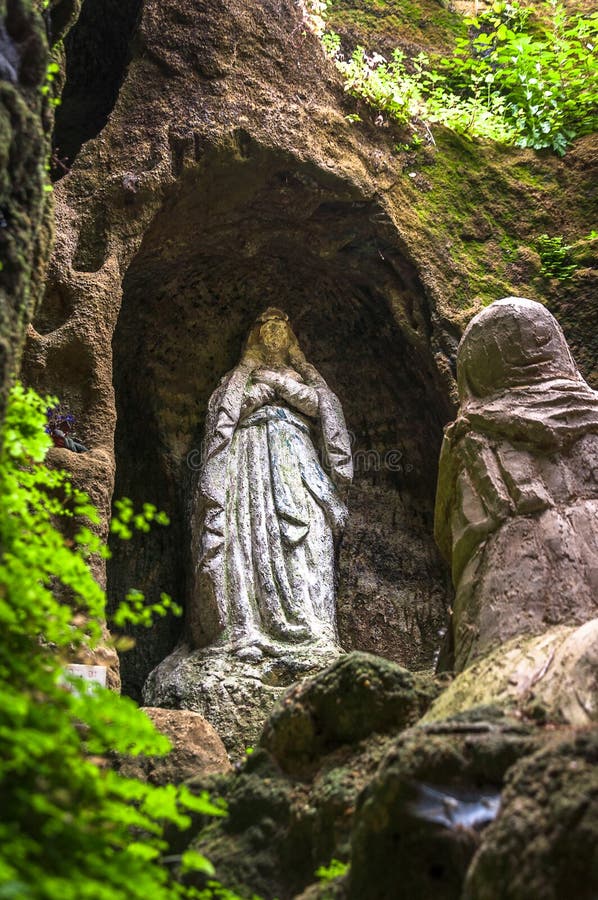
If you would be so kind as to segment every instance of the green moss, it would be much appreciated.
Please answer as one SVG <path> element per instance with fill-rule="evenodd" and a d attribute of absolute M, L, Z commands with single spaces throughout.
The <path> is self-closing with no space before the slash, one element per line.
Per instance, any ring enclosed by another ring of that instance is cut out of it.
<path fill-rule="evenodd" d="M 520 758 L 534 751 L 537 745 L 533 732 L 499 715 L 487 718 L 445 720 L 437 726 L 411 728 L 397 739 L 381 764 L 375 776 L 361 795 L 353 835 L 349 900 L 374 900 L 396 896 L 397 873 L 400 873 L 401 896 L 411 898 L 460 898 L 463 878 L 479 841 L 474 830 L 456 827 L 439 827 L 438 818 L 430 817 L 422 800 L 421 788 L 435 787 L 443 794 L 466 786 L 475 795 L 477 785 L 499 790 L 506 771 Z"/>
<path fill-rule="evenodd" d="M 562 230 L 568 244 L 589 233 L 593 224 L 583 199 L 590 193 L 591 164 L 595 139 L 588 138 L 579 143 L 578 156 L 562 161 L 536 153 L 480 140 L 470 140 L 446 129 L 436 128 L 434 134 L 436 147 L 425 146 L 417 152 L 400 156 L 403 168 L 398 184 L 397 201 L 404 203 L 406 194 L 425 235 L 425 260 L 419 245 L 414 251 L 422 253 L 422 263 L 433 266 L 436 274 L 438 303 L 446 315 L 462 325 L 483 306 L 503 296 L 514 294 L 544 301 L 563 286 L 548 284 L 541 275 L 536 246 L 539 234 L 550 233 L 555 221 L 574 224 L 577 233 L 568 236 L 565 225 Z M 584 338 L 588 345 L 592 343 L 591 335 Z M 591 260 L 590 252 L 583 259 Z"/>
<path fill-rule="evenodd" d="M 509 774 L 507 787 L 503 794 L 500 815 L 485 833 L 481 848 L 468 874 L 463 897 L 483 899 L 497 897 L 496 889 L 499 884 L 502 897 L 549 898 L 571 897 L 588 900 L 595 897 L 598 875 L 596 848 L 598 844 L 598 801 L 596 783 L 596 765 L 598 761 L 598 733 L 594 731 L 569 737 L 564 741 L 541 750 L 516 764 Z"/>
<path fill-rule="evenodd" d="M 410 44 L 447 53 L 452 49 L 456 38 L 465 32 L 464 18 L 439 5 L 435 0 L 335 0 L 329 7 L 328 19 L 329 29 L 371 50 L 386 52 L 393 46 Z"/>
<path fill-rule="evenodd" d="M 229 817 L 217 822 L 205 819 L 192 844 L 193 848 L 208 856 L 216 868 L 218 879 L 244 896 L 281 897 L 295 896 L 314 880 L 317 867 L 329 864 L 332 858 L 345 859 L 349 856 L 351 827 L 359 793 L 372 777 L 384 754 L 390 740 L 374 736 L 369 741 L 337 751 L 321 761 L 321 767 L 312 780 L 298 780 L 286 777 L 270 755 L 260 748 L 253 753 L 240 772 L 196 782 L 194 789 L 206 788 L 214 795 L 222 796 L 228 801 Z"/>

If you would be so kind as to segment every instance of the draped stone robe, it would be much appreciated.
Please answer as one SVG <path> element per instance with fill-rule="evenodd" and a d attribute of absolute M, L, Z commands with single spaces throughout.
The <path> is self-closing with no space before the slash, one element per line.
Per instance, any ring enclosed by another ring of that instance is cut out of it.
<path fill-rule="evenodd" d="M 260 365 L 246 360 L 224 377 L 209 401 L 203 461 L 193 523 L 193 549 L 195 565 L 195 587 L 190 623 L 196 645 L 220 644 L 237 651 L 252 645 L 271 652 L 282 644 L 313 641 L 334 645 L 337 641 L 335 606 L 335 536 L 341 533 L 348 512 L 337 487 L 348 484 L 353 476 L 350 444 L 340 403 L 313 367 L 308 366 L 309 384 L 295 371 L 287 368 L 275 370 L 276 396 L 264 402 L 260 390 Z M 323 469 L 315 445 L 319 443 L 329 474 Z"/>
<path fill-rule="evenodd" d="M 440 458 L 434 530 L 438 544 L 451 565 L 454 586 L 453 623 L 456 671 L 463 669 L 481 655 L 519 634 L 539 633 L 556 624 L 581 625 L 598 614 L 598 394 L 587 385 L 577 369 L 558 323 L 542 305 L 522 298 L 506 298 L 493 304 L 473 319 L 463 337 L 457 357 L 461 406 L 456 420 L 446 431 Z"/>

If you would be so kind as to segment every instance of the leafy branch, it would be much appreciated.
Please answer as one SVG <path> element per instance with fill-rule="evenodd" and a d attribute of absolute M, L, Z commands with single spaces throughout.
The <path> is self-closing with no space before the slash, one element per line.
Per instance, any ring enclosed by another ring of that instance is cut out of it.
<path fill-rule="evenodd" d="M 0 463 L 0 622 L 3 638 L 0 648 L 0 792 L 3 800 L 0 827 L 0 896 L 31 900 L 195 900 L 216 894 L 184 885 L 180 879 L 191 868 L 212 876 L 212 865 L 198 853 L 184 853 L 175 869 L 165 864 L 169 848 L 165 828 L 187 829 L 193 815 L 224 816 L 226 809 L 203 793 L 196 797 L 187 787 L 156 787 L 119 774 L 109 765 L 113 754 L 162 756 L 170 750 L 169 742 L 131 700 L 95 685 L 84 691 L 76 690 L 80 682 L 64 670 L 75 649 L 93 650 L 101 642 L 106 595 L 91 575 L 87 562 L 91 553 L 107 554 L 95 531 L 100 517 L 86 495 L 73 487 L 66 473 L 49 469 L 43 461 L 52 440 L 45 432 L 47 407 L 53 402 L 17 385 L 12 391 L 6 415 Z M 138 513 L 124 500 L 120 515 L 134 528 L 165 519 L 149 504 Z M 129 621 L 149 620 L 137 593 L 121 615 Z M 84 522 L 69 539 L 56 525 L 65 518 L 73 524 Z"/>
<path fill-rule="evenodd" d="M 324 33 L 321 39 L 325 51 L 333 60 L 345 79 L 345 90 L 401 125 L 441 124 L 465 135 L 484 137 L 519 146 L 540 149 L 549 148 L 562 156 L 575 137 L 595 131 L 598 126 L 598 65 L 595 47 L 598 36 L 598 14 L 567 14 L 561 0 L 543 0 L 549 23 L 543 24 L 516 3 L 496 0 L 491 9 L 477 18 L 467 20 L 470 36 L 458 40 L 454 57 L 432 59 L 424 53 L 408 58 L 401 50 L 395 50 L 389 60 L 358 46 L 347 60 L 342 52 L 340 37 L 332 32 Z"/>

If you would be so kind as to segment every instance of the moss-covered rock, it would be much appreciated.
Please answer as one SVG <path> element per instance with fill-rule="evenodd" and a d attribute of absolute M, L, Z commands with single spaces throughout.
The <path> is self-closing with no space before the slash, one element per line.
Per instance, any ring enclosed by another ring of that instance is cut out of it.
<path fill-rule="evenodd" d="M 361 108 L 362 122 L 347 120 L 357 107 L 307 24 L 302 5 L 290 0 L 204 2 L 113 0 L 106 6 L 88 1 L 86 14 L 67 46 L 67 92 L 60 140 L 81 148 L 69 173 L 56 184 L 58 236 L 50 280 L 28 344 L 26 376 L 36 387 L 58 393 L 76 416 L 87 445 L 116 455 L 116 493 L 167 509 L 172 527 L 115 549 L 110 565 L 110 596 L 119 597 L 133 584 L 143 585 L 149 598 L 164 590 L 184 601 L 189 587 L 189 505 L 207 400 L 222 374 L 237 361 L 243 335 L 266 301 L 285 306 L 309 354 L 340 398 L 354 439 L 357 472 L 339 565 L 339 627 L 343 648 L 380 653 L 411 669 L 430 668 L 451 599 L 445 569 L 435 549 L 431 527 L 438 447 L 454 401 L 454 355 L 463 324 L 482 305 L 510 293 L 546 300 L 559 315 L 586 377 L 595 369 L 592 276 L 587 260 L 567 282 L 543 277 L 536 247 L 538 234 L 558 231 L 567 244 L 580 242 L 593 226 L 590 200 L 596 159 L 592 137 L 578 141 L 564 160 L 434 130 L 434 141 L 411 153 L 398 148 L 406 139 L 394 125 Z M 376 0 L 350 0 L 330 5 L 331 16 L 356 22 L 372 50 L 395 16 L 392 39 L 448 53 L 463 21 L 437 0 L 381 3 Z M 148 672 L 172 650 L 181 636 L 181 623 L 165 618 L 124 659 L 124 688 L 137 698 Z M 88 99 L 87 59 L 102 60 L 102 110 Z"/>
<path fill-rule="evenodd" d="M 426 253 L 436 272 L 440 307 L 446 316 L 463 325 L 486 304 L 510 294 L 546 302 L 561 322 L 585 376 L 591 381 L 598 363 L 593 330 L 580 324 L 585 317 L 597 313 L 588 285 L 574 312 L 566 298 L 579 295 L 586 278 L 595 287 L 595 255 L 591 235 L 593 217 L 591 200 L 596 170 L 597 135 L 581 138 L 563 159 L 468 137 L 440 128 L 435 131 L 436 146 L 401 156 L 420 226 L 427 235 Z M 537 249 L 539 237 L 546 233 L 562 237 L 565 244 L 574 244 L 581 271 L 566 281 L 544 276 Z M 569 315 L 560 316 L 562 310 L 570 308 Z"/>
<path fill-rule="evenodd" d="M 407 726 L 439 688 L 387 662 L 364 654 L 352 654 L 288 693 L 268 721 L 261 744 L 232 775 L 189 782 L 197 790 L 206 788 L 228 801 L 228 818 L 200 822 L 190 846 L 212 859 L 218 879 L 244 896 L 256 895 L 268 900 L 460 900 L 470 866 L 483 859 L 506 782 L 505 800 L 516 815 L 515 785 L 520 783 L 519 771 L 532 783 L 532 759 L 539 760 L 542 784 L 547 786 L 551 768 L 542 749 L 558 744 L 563 732 L 574 745 L 567 726 L 560 733 L 554 725 L 506 714 L 500 704 L 488 703 L 447 719 Z M 335 858 L 350 865 L 347 872 L 329 883 L 319 882 L 315 871 Z M 567 781 L 559 775 L 554 782 L 555 795 L 563 794 L 564 809 L 569 809 Z M 575 797 L 581 797 L 582 785 L 591 798 L 595 791 L 585 767 Z M 495 864 L 490 857 L 479 884 L 493 885 Z M 575 751 L 585 766 L 594 750 Z M 564 768 L 565 774 L 577 766 L 572 751 Z M 585 849 L 589 832 L 584 823 L 582 834 Z M 492 893 L 479 893 L 479 900 L 490 900 Z M 548 755 L 554 761 L 558 753 L 553 747 Z M 556 795 L 550 802 L 558 809 L 560 801 Z M 557 900 L 561 895 L 549 894 L 545 900 Z M 201 886 L 201 876 L 188 876 Z"/>
<path fill-rule="evenodd" d="M 354 652 L 341 658 L 324 672 L 291 688 L 278 705 L 267 723 L 260 744 L 270 752 L 284 770 L 290 773 L 301 773 L 318 764 L 321 757 L 342 745 L 356 743 L 374 733 L 396 732 L 416 722 L 440 691 L 440 686 L 429 676 L 412 673 L 384 659 L 365 653 Z"/>
<path fill-rule="evenodd" d="M 222 822 L 214 820 L 204 828 L 192 846 L 208 856 L 215 866 L 218 877 L 226 884 L 247 895 L 257 893 L 261 896 L 275 896 L 281 888 L 288 897 L 288 889 L 284 890 L 286 883 L 298 884 L 305 864 L 301 846 L 297 846 L 297 857 L 291 871 L 288 866 L 282 871 L 281 864 L 288 842 L 293 794 L 292 785 L 282 777 L 280 771 L 267 755 L 257 752 L 242 771 L 219 788 L 228 805 L 228 818 Z"/>
<path fill-rule="evenodd" d="M 48 65 L 54 55 L 59 56 L 59 41 L 78 16 L 81 0 L 55 0 L 43 4 L 37 0 L 1 0 L 0 5 L 0 421 L 3 415 L 7 392 L 18 371 L 27 327 L 42 293 L 46 267 L 51 249 L 53 232 L 51 191 L 47 176 L 49 164 L 55 93 L 54 74 L 48 75 Z"/>
<path fill-rule="evenodd" d="M 352 747 L 344 747 L 322 758 L 312 777 L 299 780 L 288 776 L 266 750 L 260 748 L 253 752 L 237 773 L 227 778 L 196 781 L 196 788 L 207 788 L 227 800 L 229 815 L 225 820 L 205 822 L 191 843 L 191 847 L 205 854 L 215 866 L 217 877 L 226 885 L 235 889 L 244 897 L 256 894 L 265 900 L 289 900 L 314 883 L 316 868 L 329 863 L 332 858 L 348 860 L 350 852 L 350 834 L 358 795 L 372 777 L 389 743 L 389 736 L 375 736 Z"/>
<path fill-rule="evenodd" d="M 0 3 L 0 47 L 2 64 L 0 87 L 0 247 L 0 418 L 3 413 L 7 390 L 18 366 L 26 328 L 32 314 L 35 298 L 31 290 L 35 269 L 47 256 L 47 242 L 42 240 L 42 229 L 47 201 L 44 168 L 49 146 L 43 114 L 44 106 L 41 90 L 49 57 L 49 49 L 41 14 L 30 1 Z"/>
<path fill-rule="evenodd" d="M 371 783 L 362 794 L 355 814 L 348 896 L 353 900 L 458 900 L 470 861 L 480 842 L 480 830 L 495 814 L 505 772 L 518 760 L 534 750 L 537 738 L 531 729 L 486 710 L 480 714 L 446 721 L 432 726 L 417 726 L 396 739 Z"/>
<path fill-rule="evenodd" d="M 514 766 L 509 774 L 502 798 L 499 817 L 488 828 L 466 879 L 463 900 L 558 900 L 593 900 L 598 894 L 598 731 L 594 729 L 552 744 Z"/>
<path fill-rule="evenodd" d="M 363 46 L 368 50 L 380 53 L 388 53 L 399 46 L 415 53 L 424 48 L 428 51 L 451 51 L 456 37 L 466 34 L 463 18 L 453 10 L 452 5 L 438 0 L 333 0 L 327 11 L 327 27 L 341 36 L 348 47 Z"/>
<path fill-rule="evenodd" d="M 315 870 L 332 859 L 349 860 L 350 838 L 358 795 L 371 780 L 394 735 L 419 718 L 440 689 L 431 677 L 413 674 L 385 660 L 364 653 L 353 653 L 340 659 L 322 673 L 291 688 L 269 718 L 259 748 L 250 754 L 234 776 L 213 782 L 211 789 L 223 795 L 229 805 L 228 819 L 207 822 L 191 845 L 211 859 L 221 880 L 247 896 L 254 892 L 265 898 L 291 898 L 315 881 Z M 196 786 L 207 786 L 203 779 Z"/>

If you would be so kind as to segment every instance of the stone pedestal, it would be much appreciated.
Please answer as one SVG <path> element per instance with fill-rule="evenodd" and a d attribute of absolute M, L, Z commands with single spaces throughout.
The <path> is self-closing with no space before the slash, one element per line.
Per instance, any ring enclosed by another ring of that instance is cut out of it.
<path fill-rule="evenodd" d="M 183 644 L 151 672 L 143 689 L 144 704 L 148 706 L 191 710 L 200 714 L 216 729 L 232 758 L 243 756 L 246 748 L 256 744 L 265 722 L 275 704 L 289 685 L 318 672 L 334 662 L 344 652 L 333 645 L 307 645 L 289 646 L 288 652 L 254 662 L 242 660 L 221 648 L 214 647 L 193 651 Z"/>

